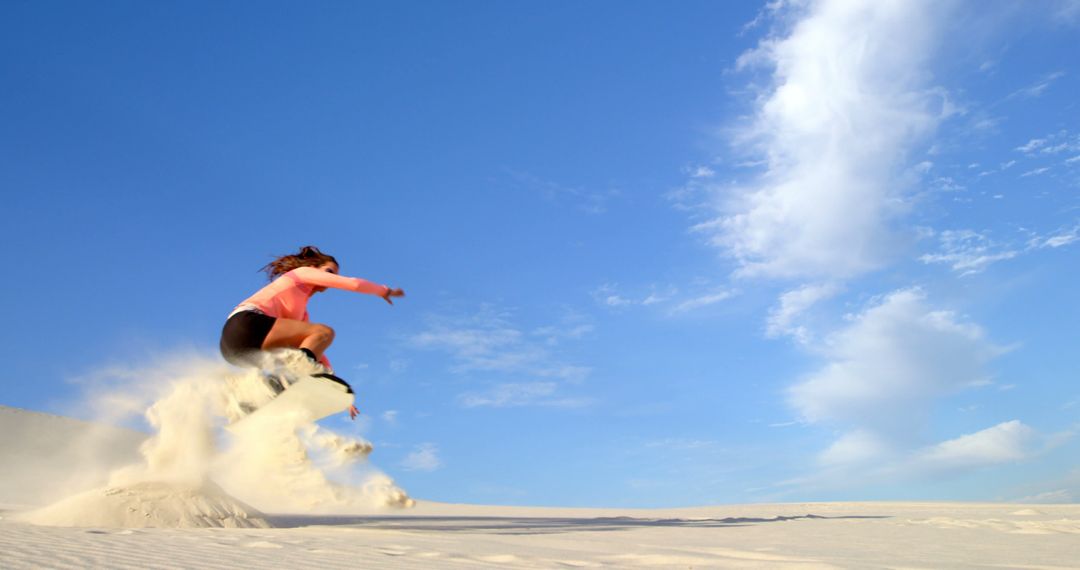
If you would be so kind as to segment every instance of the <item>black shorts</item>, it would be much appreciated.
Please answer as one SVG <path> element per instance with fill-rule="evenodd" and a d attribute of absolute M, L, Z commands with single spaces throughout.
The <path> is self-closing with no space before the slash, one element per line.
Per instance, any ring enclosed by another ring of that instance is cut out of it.
<path fill-rule="evenodd" d="M 230 363 L 240 366 L 258 366 L 257 354 L 261 352 L 263 343 L 277 319 L 255 311 L 242 311 L 234 314 L 228 319 L 223 328 L 219 346 L 223 357 Z"/>

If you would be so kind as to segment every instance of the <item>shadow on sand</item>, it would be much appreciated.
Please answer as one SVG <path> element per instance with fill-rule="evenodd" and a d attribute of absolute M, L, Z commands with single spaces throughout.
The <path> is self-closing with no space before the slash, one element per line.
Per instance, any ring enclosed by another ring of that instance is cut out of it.
<path fill-rule="evenodd" d="M 795 516 L 779 516 L 767 518 L 734 517 L 715 519 L 692 519 L 670 518 L 658 519 L 626 517 L 570 518 L 471 516 L 342 516 L 274 515 L 266 518 L 276 528 L 293 528 L 309 526 L 344 526 L 367 529 L 403 530 L 414 531 L 504 534 L 545 534 L 588 531 L 624 531 L 639 527 L 718 528 L 804 520 L 869 519 L 884 519 L 890 516 L 823 516 L 808 514 Z"/>

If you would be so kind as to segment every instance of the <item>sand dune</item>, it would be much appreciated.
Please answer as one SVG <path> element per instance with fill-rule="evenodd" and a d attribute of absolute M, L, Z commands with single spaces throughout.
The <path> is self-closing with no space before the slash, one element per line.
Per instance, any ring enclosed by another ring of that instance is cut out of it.
<path fill-rule="evenodd" d="M 216 485 L 208 482 L 195 486 L 158 482 L 142 482 L 126 486 L 112 486 L 79 493 L 43 508 L 30 511 L 16 519 L 40 525 L 78 527 L 131 528 L 206 528 L 211 527 L 234 528 L 266 528 L 270 526 L 260 512 L 228 495 Z"/>
<path fill-rule="evenodd" d="M 10 512 L 0 512 L 0 567 L 9 568 L 55 566 L 130 568 L 156 567 L 485 568 L 1029 568 L 1055 569 L 1076 568 L 1080 559 L 1080 506 L 1030 506 L 1040 514 L 1015 515 L 1018 505 L 873 503 L 847 504 L 748 505 L 666 510 L 562 509 L 497 507 L 421 503 L 408 514 L 316 516 L 267 516 L 270 529 L 145 529 L 41 527 L 9 520 Z"/>
<path fill-rule="evenodd" d="M 1080 505 L 1034 505 L 945 503 L 859 503 L 740 505 L 658 510 L 533 508 L 442 504 L 422 501 L 413 509 L 361 509 L 348 514 L 262 514 L 254 507 L 235 501 L 214 486 L 185 487 L 150 482 L 88 491 L 38 510 L 25 505 L 0 507 L 0 568 L 224 568 L 247 567 L 290 568 L 841 568 L 1023 568 L 1059 569 L 1080 567 Z M 66 441 L 88 426 L 82 421 L 0 407 L 0 424 L 7 434 L 45 431 L 52 434 L 28 447 L 26 437 L 0 438 L 0 462 L 5 466 L 0 483 L 10 496 L 19 496 L 17 486 L 34 479 L 32 469 L 44 480 L 53 476 L 46 470 L 67 464 L 48 457 L 69 447 Z M 120 431 L 113 434 L 134 447 L 142 435 Z"/>
<path fill-rule="evenodd" d="M 39 505 L 62 498 L 75 489 L 84 489 L 102 480 L 114 469 L 138 461 L 140 444 L 148 437 L 146 433 L 65 417 L 4 406 L 0 407 L 0 503 L 12 504 Z"/>

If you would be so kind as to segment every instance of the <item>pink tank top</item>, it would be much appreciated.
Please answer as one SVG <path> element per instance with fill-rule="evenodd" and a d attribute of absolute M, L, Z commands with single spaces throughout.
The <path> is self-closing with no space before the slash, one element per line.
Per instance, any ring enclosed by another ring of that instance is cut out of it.
<path fill-rule="evenodd" d="M 300 267 L 282 275 L 241 303 L 238 308 L 251 305 L 270 317 L 308 321 L 307 304 L 316 287 L 336 288 L 380 296 L 385 295 L 390 289 L 386 286 L 373 283 L 362 279 L 341 276 L 311 267 Z"/>

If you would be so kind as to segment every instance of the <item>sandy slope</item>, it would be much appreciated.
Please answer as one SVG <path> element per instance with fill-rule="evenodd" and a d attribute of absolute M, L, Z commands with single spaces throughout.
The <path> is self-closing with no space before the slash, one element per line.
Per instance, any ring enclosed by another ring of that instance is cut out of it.
<path fill-rule="evenodd" d="M 59 416 L 0 405 L 0 503 L 38 505 L 62 498 L 72 489 L 84 488 L 106 476 L 110 470 L 137 461 L 139 457 L 138 446 L 149 436 L 145 433 Z"/>
<path fill-rule="evenodd" d="M 108 516 L 99 521 L 79 516 L 81 527 L 39 526 L 22 520 L 28 512 L 26 496 L 17 486 L 57 478 L 50 469 L 69 467 L 69 441 L 88 427 L 75 420 L 0 407 L 0 466 L 0 487 L 20 499 L 0 508 L 0 568 L 224 568 L 247 567 L 290 568 L 588 568 L 1080 568 L 1080 505 L 853 503 L 724 506 L 666 510 L 520 508 L 421 503 L 414 509 L 351 515 L 264 515 L 241 503 L 234 503 L 214 489 L 180 490 L 152 485 L 99 496 L 79 494 L 48 507 L 62 514 L 87 510 L 79 505 L 106 506 L 126 516 Z M 131 455 L 142 435 L 121 430 L 114 433 L 117 456 Z M 269 528 L 131 528 L 154 516 L 158 526 L 273 526 Z M 50 523 L 64 522 L 57 516 L 50 516 Z"/>

